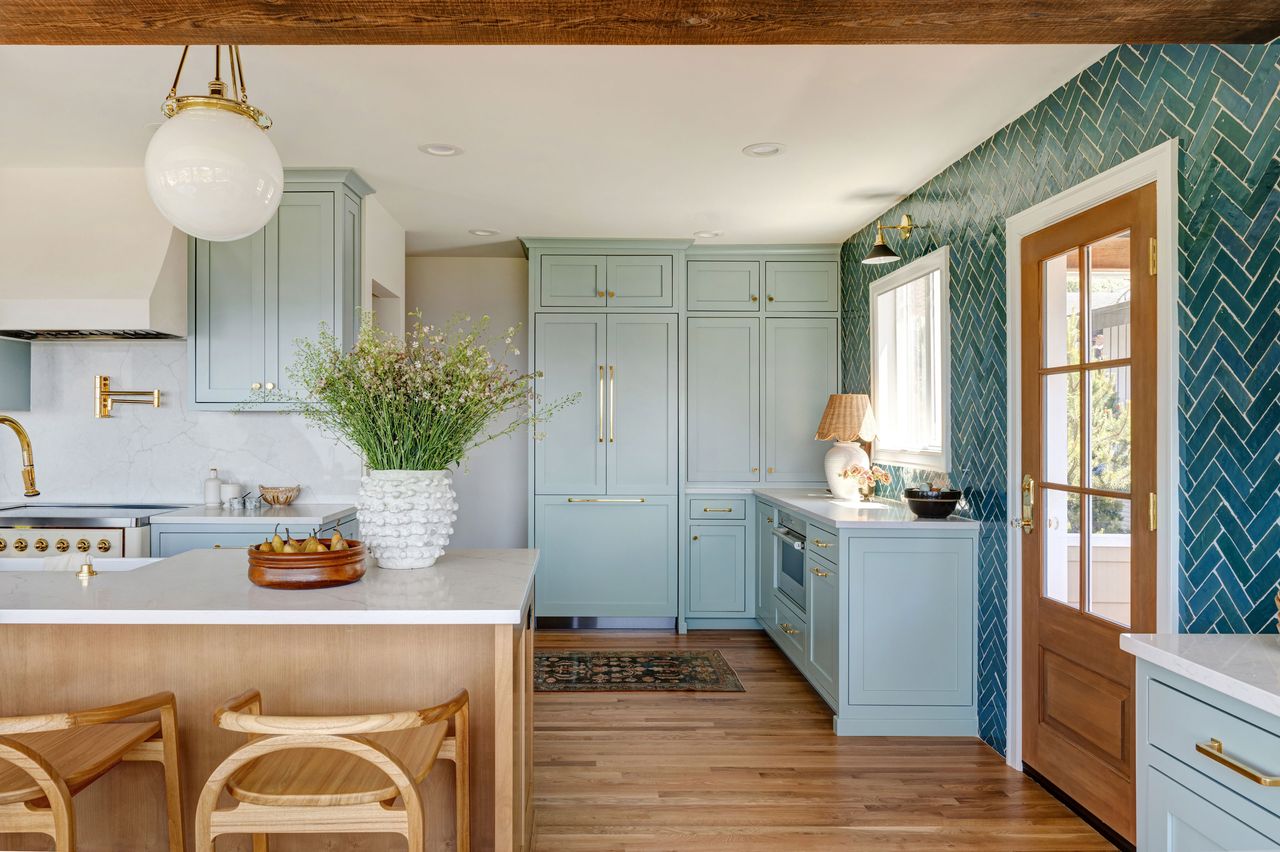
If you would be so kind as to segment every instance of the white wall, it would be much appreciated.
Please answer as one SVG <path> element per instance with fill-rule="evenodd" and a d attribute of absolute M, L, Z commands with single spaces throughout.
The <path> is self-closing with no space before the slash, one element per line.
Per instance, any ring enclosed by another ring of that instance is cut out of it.
<path fill-rule="evenodd" d="M 522 325 L 516 344 L 521 354 L 507 359 L 516 369 L 527 371 L 527 263 L 524 259 L 494 258 L 411 257 L 407 259 L 406 311 L 421 310 L 424 324 L 438 324 L 459 313 L 471 315 L 474 320 L 487 313 L 491 318 L 491 327 L 500 330 L 516 324 Z M 527 547 L 527 436 L 524 430 L 476 449 L 454 481 L 460 507 L 451 547 Z"/>
<path fill-rule="evenodd" d="M 363 241 L 362 306 L 375 312 L 375 325 L 384 330 L 402 337 L 405 327 L 405 285 L 406 279 L 405 230 L 382 205 L 374 193 L 363 200 L 364 228 Z"/>

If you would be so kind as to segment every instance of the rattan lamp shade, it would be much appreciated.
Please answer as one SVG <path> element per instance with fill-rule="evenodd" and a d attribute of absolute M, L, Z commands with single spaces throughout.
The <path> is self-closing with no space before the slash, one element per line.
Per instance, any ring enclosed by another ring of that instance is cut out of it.
<path fill-rule="evenodd" d="M 831 440 L 847 442 L 858 441 L 870 442 L 875 438 L 877 426 L 869 397 L 865 394 L 831 394 L 815 435 L 815 440 Z"/>

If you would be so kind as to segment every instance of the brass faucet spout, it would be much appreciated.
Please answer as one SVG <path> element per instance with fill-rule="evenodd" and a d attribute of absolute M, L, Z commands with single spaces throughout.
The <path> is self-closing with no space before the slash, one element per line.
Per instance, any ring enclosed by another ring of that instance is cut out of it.
<path fill-rule="evenodd" d="M 22 475 L 24 486 L 24 496 L 31 497 L 39 496 L 40 492 L 36 489 L 34 461 L 30 439 L 24 427 L 15 419 L 6 415 L 0 415 L 0 425 L 5 425 L 14 431 L 19 442 L 22 456 Z"/>

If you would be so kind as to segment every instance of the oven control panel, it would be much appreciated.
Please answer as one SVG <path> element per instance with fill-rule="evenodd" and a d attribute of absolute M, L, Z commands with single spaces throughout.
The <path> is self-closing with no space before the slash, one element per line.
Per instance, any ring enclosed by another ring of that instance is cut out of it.
<path fill-rule="evenodd" d="M 39 558 L 72 553 L 89 554 L 102 557 L 116 558 L 124 556 L 125 532 L 119 529 L 0 528 L 0 558 Z"/>

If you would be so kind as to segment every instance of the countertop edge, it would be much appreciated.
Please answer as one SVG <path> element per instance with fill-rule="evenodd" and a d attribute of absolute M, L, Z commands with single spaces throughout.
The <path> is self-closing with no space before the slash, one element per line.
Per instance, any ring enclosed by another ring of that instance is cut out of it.
<path fill-rule="evenodd" d="M 231 611 L 169 610 L 0 610 L 0 625 L 78 624 L 95 625 L 290 626 L 343 626 L 413 625 L 422 626 L 516 625 L 523 623 L 523 607 L 519 610 L 398 611 L 294 610 L 265 611 L 261 610 Z"/>
<path fill-rule="evenodd" d="M 1280 716 L 1280 695 L 1249 683 L 1231 675 L 1146 641 L 1144 637 L 1160 635 L 1123 633 L 1120 637 L 1120 648 L 1131 655 L 1188 679 L 1204 687 L 1228 696 L 1269 714 Z"/>
<path fill-rule="evenodd" d="M 932 530 L 977 531 L 981 526 L 981 521 L 953 516 L 947 519 L 937 520 L 919 518 L 903 519 L 874 519 L 850 521 L 840 521 L 816 512 L 800 503 L 768 492 L 781 489 L 757 488 L 752 489 L 751 494 L 760 499 L 781 504 L 814 521 L 832 526 L 838 529 L 900 529 L 927 528 Z M 873 502 L 894 506 L 902 505 L 892 501 L 878 499 Z"/>

